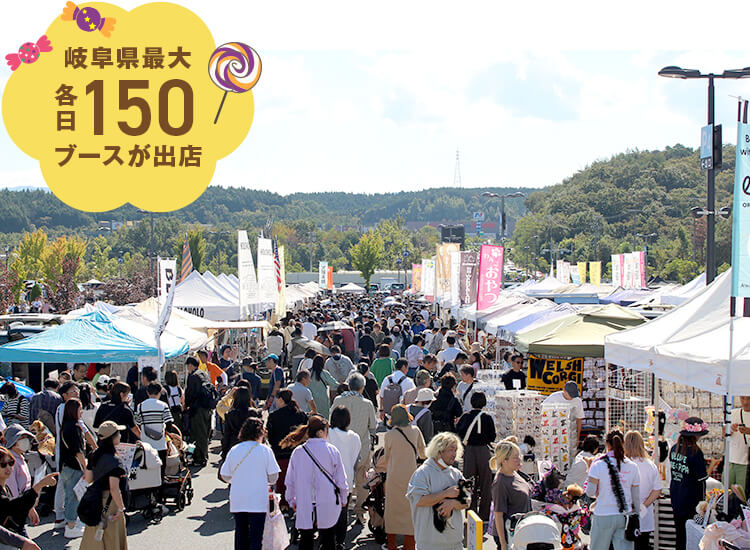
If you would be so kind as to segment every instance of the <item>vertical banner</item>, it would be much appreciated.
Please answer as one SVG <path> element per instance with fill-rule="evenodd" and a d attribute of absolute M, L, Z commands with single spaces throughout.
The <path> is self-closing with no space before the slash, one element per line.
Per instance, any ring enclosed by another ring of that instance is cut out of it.
<path fill-rule="evenodd" d="M 619 262 L 619 279 L 621 287 L 626 285 L 625 268 L 625 262 L 626 254 L 618 254 Z"/>
<path fill-rule="evenodd" d="M 597 286 L 601 286 L 601 261 L 594 262 L 589 262 L 590 277 L 591 283 Z"/>
<path fill-rule="evenodd" d="M 612 284 L 615 287 L 622 287 L 621 270 L 620 266 L 620 262 L 621 256 L 617 254 L 613 254 L 611 257 Z"/>
<path fill-rule="evenodd" d="M 450 301 L 451 285 L 451 253 L 460 251 L 460 244 L 456 243 L 443 243 L 437 246 L 437 253 L 435 262 L 436 276 L 436 286 L 435 295 L 437 299 Z"/>
<path fill-rule="evenodd" d="M 632 289 L 632 271 L 633 267 L 632 262 L 632 257 L 630 253 L 625 253 L 622 260 L 621 260 L 623 267 L 621 268 L 623 272 L 623 282 L 622 286 L 627 289 Z"/>
<path fill-rule="evenodd" d="M 258 284 L 256 276 L 252 253 L 247 233 L 244 229 L 238 232 L 238 251 L 237 258 L 238 266 L 239 294 L 241 318 L 246 320 L 250 317 L 252 305 L 259 303 L 258 294 Z"/>
<path fill-rule="evenodd" d="M 276 304 L 277 286 L 272 240 L 265 238 L 258 238 L 258 256 L 257 261 L 259 302 L 266 304 Z"/>
<path fill-rule="evenodd" d="M 277 297 L 275 310 L 277 319 L 279 319 L 285 316 L 287 312 L 285 283 L 282 283 Z M 278 255 L 280 268 L 281 280 L 285 282 L 285 258 L 284 253 L 285 251 L 284 246 L 278 246 Z"/>
<path fill-rule="evenodd" d="M 319 267 L 318 280 L 319 288 L 323 290 L 327 288 L 327 277 L 328 261 L 319 261 Z"/>
<path fill-rule="evenodd" d="M 435 259 L 422 259 L 422 291 L 427 299 L 430 301 L 434 301 L 435 293 Z"/>
<path fill-rule="evenodd" d="M 504 247 L 493 245 L 482 245 L 480 250 L 477 303 L 477 311 L 482 311 L 492 306 L 498 299 L 502 290 L 502 279 L 504 255 Z"/>
<path fill-rule="evenodd" d="M 559 282 L 564 283 L 563 276 L 563 270 L 562 268 L 563 260 L 557 260 L 556 263 L 557 275 L 556 277 Z"/>
<path fill-rule="evenodd" d="M 740 101 L 738 109 L 738 130 L 732 215 L 732 286 L 730 306 L 731 315 L 736 315 L 746 317 L 750 316 L 750 126 L 748 122 L 748 101 Z"/>
<path fill-rule="evenodd" d="M 571 282 L 575 285 L 579 285 L 581 284 L 580 273 L 577 269 L 571 269 L 570 272 Z"/>
<path fill-rule="evenodd" d="M 333 268 L 334 267 L 331 266 L 327 267 L 326 278 L 326 289 L 329 290 L 333 290 Z"/>
<path fill-rule="evenodd" d="M 415 294 L 421 292 L 422 288 L 422 264 L 412 264 L 412 290 Z"/>
<path fill-rule="evenodd" d="M 578 262 L 577 265 L 579 278 L 580 280 L 580 284 L 585 284 L 587 281 L 587 262 Z"/>
<path fill-rule="evenodd" d="M 164 303 L 172 287 L 176 284 L 177 269 L 176 267 L 176 259 L 168 259 L 158 258 L 159 272 L 159 301 Z"/>
<path fill-rule="evenodd" d="M 478 263 L 479 259 L 477 251 L 465 251 L 461 253 L 460 278 L 459 286 L 460 302 L 461 306 L 467 305 L 475 303 L 477 299 L 478 277 Z"/>
<path fill-rule="evenodd" d="M 637 252 L 638 257 L 639 273 L 638 288 L 646 288 L 647 284 L 646 277 L 646 259 L 645 250 Z"/>
<path fill-rule="evenodd" d="M 562 260 L 557 260 L 557 267 L 558 273 L 557 277 L 558 281 L 565 284 L 569 284 L 571 282 L 570 277 L 570 266 L 569 262 Z"/>
<path fill-rule="evenodd" d="M 460 276 L 461 258 L 462 252 L 458 251 L 453 251 L 450 255 L 450 275 L 451 287 L 450 304 L 458 304 L 460 301 Z"/>

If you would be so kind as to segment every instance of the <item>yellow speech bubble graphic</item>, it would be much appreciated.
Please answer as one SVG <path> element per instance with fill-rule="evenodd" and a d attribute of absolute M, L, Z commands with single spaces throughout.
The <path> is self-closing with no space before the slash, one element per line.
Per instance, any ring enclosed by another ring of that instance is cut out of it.
<path fill-rule="evenodd" d="M 148 211 L 166 212 L 185 207 L 201 195 L 211 181 L 217 161 L 239 147 L 251 127 L 255 103 L 246 79 L 231 73 L 243 63 L 243 43 L 232 43 L 232 50 L 219 68 L 214 58 L 214 78 L 227 84 L 221 89 L 209 74 L 209 62 L 217 47 L 208 28 L 198 16 L 179 5 L 168 3 L 148 3 L 129 12 L 108 3 L 88 3 L 76 6 L 69 3 L 45 32 L 53 50 L 34 50 L 34 43 L 23 44 L 13 62 L 17 67 L 6 84 L 1 111 L 10 137 L 25 153 L 38 160 L 44 177 L 53 194 L 72 207 L 87 211 L 107 211 L 128 203 Z M 254 73 L 248 77 L 254 85 L 260 73 L 260 59 Z M 222 112 L 214 124 L 221 103 Z"/>

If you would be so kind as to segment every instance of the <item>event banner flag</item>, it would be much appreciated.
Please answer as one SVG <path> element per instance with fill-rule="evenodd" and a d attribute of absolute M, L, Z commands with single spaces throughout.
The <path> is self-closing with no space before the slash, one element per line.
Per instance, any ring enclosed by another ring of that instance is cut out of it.
<path fill-rule="evenodd" d="M 450 267 L 451 283 L 450 304 L 458 304 L 460 300 L 460 276 L 461 256 L 462 252 L 458 251 L 452 251 L 450 258 Z"/>
<path fill-rule="evenodd" d="M 478 255 L 476 251 L 463 251 L 461 254 L 460 277 L 459 289 L 460 299 L 460 305 L 463 306 L 475 303 L 477 299 L 478 277 Z"/>
<path fill-rule="evenodd" d="M 743 100 L 738 107 L 738 135 L 737 140 L 733 204 L 732 215 L 733 219 L 732 234 L 732 288 L 730 306 L 730 314 L 746 317 L 750 317 L 750 126 L 748 122 L 748 100 Z"/>
<path fill-rule="evenodd" d="M 587 277 L 587 262 L 578 262 L 577 264 L 577 268 L 580 281 L 580 284 L 584 284 L 588 281 L 586 281 Z"/>
<path fill-rule="evenodd" d="M 326 289 L 329 290 L 333 290 L 334 286 L 333 285 L 333 268 L 334 267 L 331 266 L 327 267 L 326 278 Z"/>
<path fill-rule="evenodd" d="M 159 302 L 164 303 L 171 289 L 176 283 L 177 272 L 176 261 L 175 259 L 158 258 L 159 270 Z"/>
<path fill-rule="evenodd" d="M 327 288 L 327 277 L 328 261 L 319 261 L 319 267 L 318 280 L 319 288 L 323 290 Z"/>
<path fill-rule="evenodd" d="M 590 277 L 591 283 L 597 286 L 601 286 L 601 261 L 597 261 L 595 262 L 589 262 Z"/>
<path fill-rule="evenodd" d="M 561 261 L 560 266 L 558 270 L 558 275 L 560 282 L 567 284 L 571 282 L 571 277 L 570 263 L 566 261 Z"/>
<path fill-rule="evenodd" d="M 557 275 L 556 277 L 559 282 L 563 283 L 567 282 L 563 280 L 563 260 L 562 260 L 557 259 L 556 264 Z"/>
<path fill-rule="evenodd" d="M 416 293 L 421 292 L 422 288 L 422 264 L 412 264 L 412 290 Z"/>
<path fill-rule="evenodd" d="M 571 280 L 574 285 L 578 285 L 581 284 L 580 281 L 580 274 L 577 268 L 572 270 L 571 269 L 570 274 Z"/>
<path fill-rule="evenodd" d="M 422 259 L 422 291 L 428 300 L 433 301 L 435 294 L 435 259 Z"/>
<path fill-rule="evenodd" d="M 252 252 L 249 242 L 248 236 L 246 230 L 238 230 L 238 253 L 237 258 L 238 266 L 239 294 L 241 317 L 243 319 L 249 318 L 251 311 L 251 305 L 259 303 L 258 290 L 258 284 L 254 264 Z"/>
<path fill-rule="evenodd" d="M 504 255 L 504 247 L 493 245 L 481 245 L 479 265 L 477 305 L 477 311 L 482 311 L 492 306 L 498 299 L 502 290 L 502 282 Z"/>
<path fill-rule="evenodd" d="M 443 243 L 437 246 L 437 251 L 435 264 L 436 274 L 436 285 L 435 296 L 439 299 L 450 301 L 451 287 L 451 253 L 460 251 L 460 244 L 456 243 Z"/>
<path fill-rule="evenodd" d="M 632 289 L 634 286 L 634 259 L 631 253 L 625 253 L 624 256 L 624 272 L 623 287 L 627 289 Z"/>
<path fill-rule="evenodd" d="M 611 257 L 612 284 L 615 287 L 623 287 L 622 272 L 621 267 L 622 255 L 618 254 L 613 254 Z"/>
<path fill-rule="evenodd" d="M 286 285 L 282 284 L 278 293 L 277 297 L 275 310 L 276 316 L 279 319 L 286 316 L 287 311 L 286 296 Z M 280 268 L 281 280 L 285 282 L 285 265 L 284 246 L 278 246 L 278 255 Z"/>
<path fill-rule="evenodd" d="M 527 382 L 527 390 L 539 391 L 542 395 L 548 395 L 556 391 L 562 390 L 566 382 L 570 380 L 574 381 L 579 387 L 579 393 L 582 389 L 583 365 L 584 361 L 583 358 L 564 359 L 550 358 L 543 358 L 529 355 L 529 366 Z"/>
<path fill-rule="evenodd" d="M 277 287 L 272 240 L 265 238 L 258 238 L 258 256 L 257 261 L 258 277 L 259 299 L 261 303 L 268 304 L 276 304 Z"/>

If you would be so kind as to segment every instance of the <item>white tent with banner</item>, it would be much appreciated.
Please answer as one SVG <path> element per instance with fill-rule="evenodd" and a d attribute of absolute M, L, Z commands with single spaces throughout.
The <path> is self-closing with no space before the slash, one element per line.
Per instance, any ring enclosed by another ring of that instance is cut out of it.
<path fill-rule="evenodd" d="M 199 272 L 193 271 L 183 282 L 177 285 L 175 289 L 174 306 L 202 318 L 219 321 L 228 320 L 240 320 L 240 310 L 238 298 L 232 298 L 205 280 Z"/>
<path fill-rule="evenodd" d="M 715 279 L 712 283 L 682 305 L 643 325 L 606 337 L 605 358 L 610 363 L 637 370 L 651 372 L 660 378 L 719 394 L 727 393 L 727 381 L 729 377 L 729 329 L 730 323 L 729 308 L 731 285 L 731 269 Z M 736 318 L 734 322 L 734 348 L 731 377 L 731 394 L 736 395 L 750 395 L 750 318 Z"/>

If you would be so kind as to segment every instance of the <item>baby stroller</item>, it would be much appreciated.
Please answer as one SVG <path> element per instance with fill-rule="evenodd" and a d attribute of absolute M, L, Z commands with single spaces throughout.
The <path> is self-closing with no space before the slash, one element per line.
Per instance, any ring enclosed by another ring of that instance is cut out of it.
<path fill-rule="evenodd" d="M 161 468 L 161 461 L 156 450 L 147 443 L 138 442 L 130 470 L 128 500 L 126 504 L 126 510 L 141 512 L 146 520 L 155 524 L 162 520 L 163 513 L 160 501 L 160 497 L 162 485 Z"/>
<path fill-rule="evenodd" d="M 385 484 L 386 474 L 373 468 L 368 472 L 367 476 L 368 480 L 366 484 L 369 493 L 365 501 L 364 506 L 368 511 L 368 528 L 373 535 L 376 542 L 381 545 L 386 542 L 386 535 L 384 523 L 385 499 Z M 373 464 L 377 465 L 384 454 L 384 449 L 380 448 L 373 454 Z"/>
<path fill-rule="evenodd" d="M 534 512 L 526 514 L 518 514 L 511 517 L 507 523 L 507 527 L 512 537 L 511 550 L 563 550 L 561 539 L 562 535 L 560 524 L 549 516 Z"/>
<path fill-rule="evenodd" d="M 165 477 L 162 488 L 161 500 L 164 504 L 176 506 L 178 511 L 182 511 L 185 507 L 191 503 L 194 493 L 191 475 L 186 463 L 186 455 L 184 450 L 186 446 L 180 438 L 174 434 L 169 434 L 168 453 L 166 461 Z"/>

